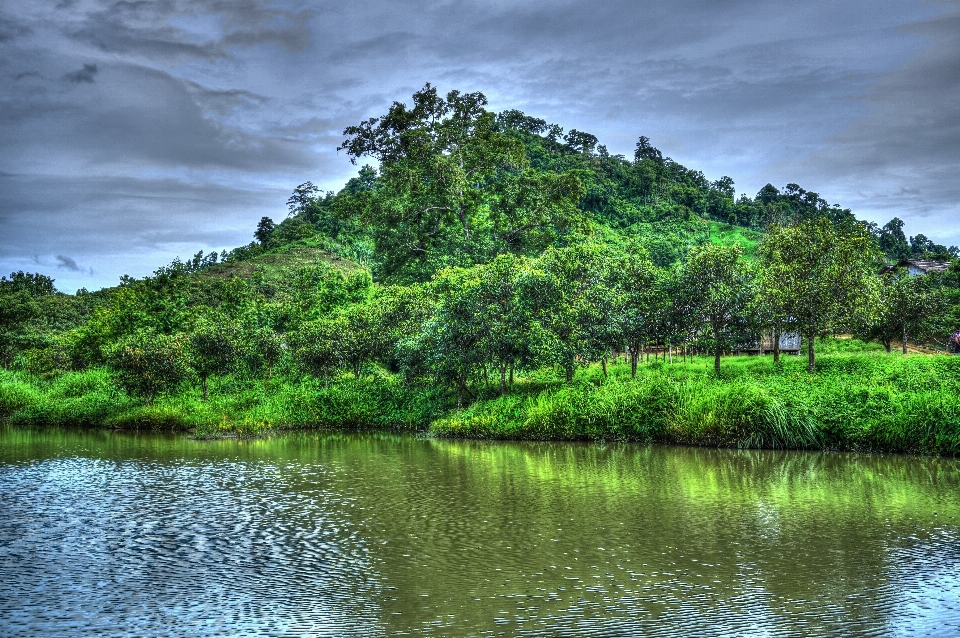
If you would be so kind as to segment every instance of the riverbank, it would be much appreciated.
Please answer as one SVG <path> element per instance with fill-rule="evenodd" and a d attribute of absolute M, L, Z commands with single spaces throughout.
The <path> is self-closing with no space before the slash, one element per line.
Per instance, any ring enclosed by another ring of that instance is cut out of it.
<path fill-rule="evenodd" d="M 960 357 L 900 355 L 879 351 L 837 352 L 819 357 L 817 374 L 808 374 L 800 357 L 787 357 L 775 368 L 770 357 L 725 357 L 721 377 L 715 377 L 706 358 L 686 363 L 655 362 L 641 365 L 634 380 L 627 365 L 612 365 L 606 378 L 598 366 L 579 371 L 573 384 L 564 383 L 553 370 L 543 370 L 519 379 L 502 398 L 494 381 L 473 388 L 477 400 L 463 410 L 456 410 L 454 393 L 432 385 L 408 385 L 398 376 L 381 371 L 356 379 L 349 374 L 327 384 L 311 378 L 276 378 L 268 382 L 226 376 L 213 383 L 209 402 L 202 401 L 197 387 L 184 385 L 178 392 L 159 397 L 150 406 L 125 394 L 105 368 L 65 373 L 48 380 L 17 372 L 0 372 L 0 419 L 14 425 L 194 430 L 197 436 L 255 436 L 269 431 L 296 429 L 381 429 L 424 432 L 437 437 L 548 440 L 619 440 L 708 446 L 851 450 L 960 455 Z"/>

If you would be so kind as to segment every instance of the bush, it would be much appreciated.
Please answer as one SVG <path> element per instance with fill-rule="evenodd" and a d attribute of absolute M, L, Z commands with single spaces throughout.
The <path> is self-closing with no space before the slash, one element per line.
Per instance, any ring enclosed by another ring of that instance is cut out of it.
<path fill-rule="evenodd" d="M 175 335 L 160 334 L 150 331 L 141 331 L 122 340 L 109 351 L 108 360 L 112 368 L 117 372 L 120 385 L 130 393 L 143 397 L 147 406 L 159 394 L 177 386 L 189 376 L 189 360 L 187 354 L 187 337 L 181 334 Z"/>

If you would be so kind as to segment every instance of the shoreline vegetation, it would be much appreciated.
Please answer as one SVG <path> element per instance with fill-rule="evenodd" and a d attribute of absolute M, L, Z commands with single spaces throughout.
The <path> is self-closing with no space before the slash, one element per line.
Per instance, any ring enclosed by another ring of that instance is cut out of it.
<path fill-rule="evenodd" d="M 720 378 L 713 371 L 713 357 L 699 356 L 685 363 L 659 361 L 639 364 L 635 379 L 628 361 L 609 364 L 607 377 L 598 364 L 581 371 L 573 384 L 564 382 L 552 369 L 517 379 L 505 397 L 496 382 L 477 388 L 477 397 L 467 408 L 456 409 L 456 397 L 447 389 L 428 384 L 409 385 L 381 369 L 357 378 L 348 373 L 325 383 L 312 378 L 275 378 L 268 382 L 224 376 L 212 385 L 206 402 L 194 384 L 182 386 L 147 405 L 127 395 L 104 367 L 65 373 L 49 380 L 19 372 L 0 372 L 0 412 L 4 423 L 16 426 L 63 426 L 190 431 L 199 438 L 260 436 L 284 430 L 395 430 L 444 437 L 513 440 L 620 441 L 722 447 L 778 448 L 946 455 L 960 454 L 960 357 L 888 354 L 881 347 L 853 340 L 821 339 L 817 373 L 808 374 L 803 357 L 784 356 L 776 366 L 770 356 L 725 357 Z"/>
<path fill-rule="evenodd" d="M 346 128 L 340 150 L 361 167 L 339 192 L 322 192 L 310 181 L 295 187 L 281 222 L 262 216 L 249 245 L 175 261 L 140 279 L 124 275 L 117 286 L 65 295 L 48 275 L 20 271 L 0 278 L 0 424 L 194 430 L 197 436 L 250 436 L 293 428 L 404 430 L 436 436 L 502 439 L 617 440 L 715 446 L 860 450 L 952 455 L 960 453 L 960 357 L 907 353 L 918 350 L 960 353 L 960 248 L 905 234 L 902 219 L 879 226 L 795 184 L 765 186 L 754 196 L 737 192 L 730 176 L 714 180 L 665 156 L 642 134 L 631 158 L 612 153 L 594 136 L 512 110 L 492 113 L 482 93 L 439 92 L 428 83 L 408 104 L 394 102 L 385 115 Z M 774 347 L 773 356 L 728 356 Z M 780 346 L 800 349 L 800 357 L 780 353 Z"/>

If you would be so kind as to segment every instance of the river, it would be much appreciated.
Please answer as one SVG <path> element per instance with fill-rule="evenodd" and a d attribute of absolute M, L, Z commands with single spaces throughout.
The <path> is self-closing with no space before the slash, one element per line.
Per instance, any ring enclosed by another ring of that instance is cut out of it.
<path fill-rule="evenodd" d="M 452 441 L 380 434 L 296 434 L 269 439 L 200 441 L 177 435 L 0 428 L 0 636 L 392 636 L 396 635 L 505 636 L 960 636 L 960 461 L 949 459 L 777 451 L 746 451 L 654 446 Z"/>

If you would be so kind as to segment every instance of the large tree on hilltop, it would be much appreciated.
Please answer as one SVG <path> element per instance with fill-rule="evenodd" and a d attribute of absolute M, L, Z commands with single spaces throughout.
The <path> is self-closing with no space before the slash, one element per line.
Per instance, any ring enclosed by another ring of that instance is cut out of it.
<path fill-rule="evenodd" d="M 408 270 L 418 262 L 428 261 L 432 253 L 458 246 L 460 250 L 472 250 L 471 240 L 483 206 L 483 193 L 497 171 L 505 167 L 522 168 L 526 162 L 524 150 L 520 141 L 495 129 L 495 115 L 483 109 L 488 102 L 482 93 L 449 92 L 445 97 L 439 96 L 435 87 L 428 84 L 414 95 L 412 108 L 396 101 L 384 115 L 344 129 L 346 138 L 338 150 L 345 150 L 353 162 L 366 155 L 380 162 L 380 185 L 378 197 L 372 199 L 365 214 L 374 229 L 377 248 L 384 260 L 396 271 Z M 460 240 L 451 236 L 454 232 L 462 236 Z M 420 279 L 430 273 L 419 273 Z"/>

